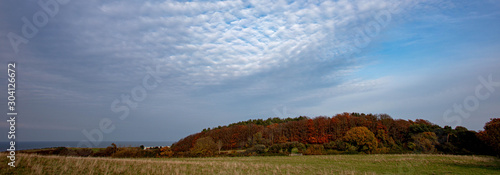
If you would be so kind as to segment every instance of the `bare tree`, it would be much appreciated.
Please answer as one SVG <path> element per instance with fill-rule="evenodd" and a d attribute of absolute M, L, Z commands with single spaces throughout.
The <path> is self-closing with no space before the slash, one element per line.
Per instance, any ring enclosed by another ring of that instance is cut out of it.
<path fill-rule="evenodd" d="M 221 149 L 223 145 L 223 144 L 221 140 L 218 140 L 217 145 L 217 147 L 220 155 L 220 153 Z"/>

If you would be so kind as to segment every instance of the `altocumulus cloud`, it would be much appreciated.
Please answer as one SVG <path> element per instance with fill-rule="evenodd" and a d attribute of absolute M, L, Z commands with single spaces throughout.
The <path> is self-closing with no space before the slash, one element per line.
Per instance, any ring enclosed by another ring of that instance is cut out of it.
<path fill-rule="evenodd" d="M 62 7 L 60 14 L 49 23 L 23 50 L 23 59 L 30 63 L 29 78 L 34 77 L 31 86 L 38 91 L 50 88 L 57 88 L 71 96 L 87 96 L 86 91 L 102 93 L 113 91 L 121 91 L 123 85 L 130 87 L 130 80 L 139 79 L 146 66 L 161 65 L 169 76 L 171 87 L 178 85 L 178 89 L 197 89 L 220 84 L 226 88 L 245 86 L 245 77 L 255 86 L 264 91 L 272 90 L 276 86 L 285 87 L 293 85 L 297 82 L 320 83 L 327 86 L 338 82 L 338 74 L 355 71 L 363 63 L 358 60 L 331 56 L 336 47 L 346 43 L 353 43 L 351 28 L 362 25 L 382 10 L 398 8 L 405 8 L 405 3 L 381 1 L 341 1 L 308 2 L 302 1 L 218 1 L 214 2 L 200 1 L 187 2 L 171 1 L 146 1 L 142 2 L 106 1 L 71 2 L 68 6 Z M 27 17 L 33 12 L 26 10 L 25 13 L 16 12 Z M 47 86 L 42 82 L 56 83 L 61 85 Z M 33 11 L 37 5 L 24 4 Z M 19 30 L 13 24 L 8 30 Z M 67 84 L 72 84 L 73 88 L 68 88 Z M 240 82 L 235 85 L 232 81 Z"/>
<path fill-rule="evenodd" d="M 346 40 L 353 38 L 342 37 L 348 34 L 349 27 L 353 27 L 373 16 L 379 11 L 392 8 L 400 3 L 390 3 L 382 1 L 376 3 L 369 1 L 329 1 L 312 3 L 297 1 L 293 2 L 279 1 L 247 1 L 188 2 L 166 1 L 162 2 L 154 1 L 132 3 L 119 1 L 113 1 L 102 4 L 96 4 L 90 8 L 87 4 L 88 15 L 71 21 L 77 34 L 79 44 L 84 44 L 89 49 L 81 51 L 86 54 L 96 53 L 109 55 L 113 57 L 108 59 L 126 60 L 132 63 L 146 63 L 161 64 L 166 66 L 165 70 L 169 71 L 185 84 L 198 86 L 218 84 L 225 80 L 248 76 L 275 69 L 285 68 L 298 62 L 308 61 L 314 64 L 319 54 L 314 55 L 313 52 L 325 50 L 310 50 L 320 48 L 316 45 L 329 37 L 339 43 L 351 42 Z M 330 61 L 344 62 L 330 58 L 326 58 Z"/>

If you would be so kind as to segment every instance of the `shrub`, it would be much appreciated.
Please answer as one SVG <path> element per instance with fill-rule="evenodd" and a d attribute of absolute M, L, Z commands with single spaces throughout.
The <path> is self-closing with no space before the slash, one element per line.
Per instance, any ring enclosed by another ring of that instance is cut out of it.
<path fill-rule="evenodd" d="M 336 149 L 336 146 L 334 141 L 329 141 L 331 142 L 325 143 L 323 144 L 324 148 L 328 150 L 332 149 Z"/>
<path fill-rule="evenodd" d="M 143 157 L 142 151 L 140 148 L 136 147 L 125 147 L 123 148 L 119 148 L 113 155 L 112 153 L 112 157 L 121 158 L 132 158 Z"/>
<path fill-rule="evenodd" d="M 328 149 L 330 150 L 326 150 L 326 154 L 328 155 L 332 155 L 343 154 L 344 152 L 345 151 L 340 151 L 332 149 Z"/>
<path fill-rule="evenodd" d="M 316 145 L 309 145 L 309 146 L 305 152 L 306 155 L 322 155 L 326 154 L 326 150 L 325 152 L 323 145 L 318 145 L 314 144 Z"/>
<path fill-rule="evenodd" d="M 280 144 L 274 144 L 270 146 L 268 152 L 273 153 L 278 153 L 282 152 L 282 145 Z"/>
<path fill-rule="evenodd" d="M 296 153 L 301 153 L 305 151 L 306 150 L 306 146 L 304 144 L 297 142 L 287 142 L 285 143 L 275 144 L 270 146 L 268 151 L 271 153 L 276 153 L 287 154 L 293 151 L 294 148 L 296 148 Z"/>
<path fill-rule="evenodd" d="M 298 149 L 298 153 L 301 153 L 305 151 L 306 150 L 306 146 L 302 143 L 296 142 L 287 142 L 286 144 L 285 142 L 283 147 L 287 149 L 288 152 L 291 152 L 293 148 L 297 148 Z"/>
<path fill-rule="evenodd" d="M 340 139 L 337 139 L 339 140 L 328 142 L 330 143 L 326 143 L 323 145 L 325 149 L 332 149 L 342 151 L 346 151 L 348 149 L 347 145 L 348 144 Z"/>
<path fill-rule="evenodd" d="M 141 152 L 143 157 L 160 157 L 160 149 L 145 149 L 147 150 L 140 149 Z"/>
<path fill-rule="evenodd" d="M 64 147 L 58 147 L 54 149 L 51 153 L 51 154 L 60 155 L 68 152 L 68 148 Z"/>
<path fill-rule="evenodd" d="M 92 155 L 93 152 L 92 149 L 88 148 L 80 148 L 82 149 L 77 149 L 76 152 L 78 156 L 84 157 L 88 157 L 88 156 Z"/>
<path fill-rule="evenodd" d="M 245 151 L 245 155 L 249 155 L 254 156 L 258 154 L 265 153 L 265 149 L 266 149 L 265 145 L 259 144 L 257 145 L 255 145 L 250 148 L 249 148 Z"/>
<path fill-rule="evenodd" d="M 358 147 L 350 145 L 351 144 L 346 144 L 347 148 L 347 149 L 346 153 L 349 154 L 356 154 L 360 153 L 358 151 Z"/>
<path fill-rule="evenodd" d="M 113 142 L 112 146 L 109 146 L 105 149 L 101 149 L 101 150 L 97 152 L 92 154 L 92 156 L 97 157 L 107 157 L 111 156 L 116 152 L 117 148 L 115 144 Z"/>

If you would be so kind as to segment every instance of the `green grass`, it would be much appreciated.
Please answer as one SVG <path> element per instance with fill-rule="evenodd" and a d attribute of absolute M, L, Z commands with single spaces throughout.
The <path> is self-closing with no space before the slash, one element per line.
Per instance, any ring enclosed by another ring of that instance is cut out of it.
<path fill-rule="evenodd" d="M 8 168 L 6 154 L 1 153 L 0 174 L 482 174 L 500 174 L 500 160 L 494 157 L 482 156 L 429 155 L 336 155 L 314 156 L 298 156 L 292 157 L 284 156 L 262 157 L 230 157 L 208 158 L 155 158 L 123 159 L 111 158 L 44 156 L 29 154 L 17 154 L 16 168 Z"/>

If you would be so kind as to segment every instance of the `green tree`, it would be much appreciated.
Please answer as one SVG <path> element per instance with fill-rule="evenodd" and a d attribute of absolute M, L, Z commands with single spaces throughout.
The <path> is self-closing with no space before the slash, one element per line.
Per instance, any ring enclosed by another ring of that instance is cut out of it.
<path fill-rule="evenodd" d="M 435 133 L 433 132 L 424 132 L 416 135 L 412 136 L 413 141 L 415 145 L 415 150 L 424 153 L 434 153 L 436 152 L 435 145 L 438 144 L 437 137 Z"/>
<path fill-rule="evenodd" d="M 343 140 L 356 148 L 358 152 L 362 152 L 370 154 L 371 153 L 375 153 L 377 150 L 378 143 L 376 138 L 374 134 L 369 130 L 365 127 L 355 127 L 349 130 L 348 130 L 343 139 Z"/>
<path fill-rule="evenodd" d="M 263 137 L 262 132 L 258 132 L 254 134 L 253 137 L 253 143 L 254 145 L 259 144 L 264 144 L 264 141 Z"/>

